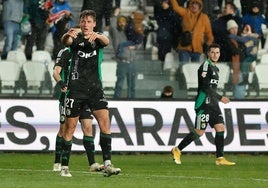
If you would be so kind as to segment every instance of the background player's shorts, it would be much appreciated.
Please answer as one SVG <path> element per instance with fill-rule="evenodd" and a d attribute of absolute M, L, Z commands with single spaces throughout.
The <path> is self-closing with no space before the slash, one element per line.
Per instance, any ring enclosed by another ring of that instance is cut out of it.
<path fill-rule="evenodd" d="M 90 109 L 87 105 L 83 105 L 85 106 L 81 109 L 79 117 L 79 120 L 84 119 L 93 119 L 93 117 Z M 65 113 L 65 109 L 63 105 L 60 104 L 59 107 L 60 116 L 60 120 L 59 120 L 62 125 L 65 121 L 66 117 Z"/>

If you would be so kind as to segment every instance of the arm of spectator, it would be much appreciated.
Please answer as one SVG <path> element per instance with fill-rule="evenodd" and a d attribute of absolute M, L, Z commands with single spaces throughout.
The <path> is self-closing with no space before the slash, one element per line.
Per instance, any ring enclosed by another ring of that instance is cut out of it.
<path fill-rule="evenodd" d="M 186 14 L 187 10 L 187 9 L 182 6 L 179 5 L 177 1 L 178 0 L 170 0 L 171 5 L 173 9 L 177 14 L 181 16 L 185 14 Z"/>
<path fill-rule="evenodd" d="M 132 45 L 134 46 L 128 46 L 128 49 L 131 50 L 135 50 L 136 48 L 136 46 Z"/>

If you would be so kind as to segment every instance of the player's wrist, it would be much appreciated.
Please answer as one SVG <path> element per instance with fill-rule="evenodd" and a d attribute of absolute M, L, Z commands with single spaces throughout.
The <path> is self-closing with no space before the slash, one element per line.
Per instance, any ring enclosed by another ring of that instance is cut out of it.
<path fill-rule="evenodd" d="M 65 83 L 61 80 L 56 83 L 60 86 L 61 89 L 65 89 L 63 88 L 67 87 Z"/>

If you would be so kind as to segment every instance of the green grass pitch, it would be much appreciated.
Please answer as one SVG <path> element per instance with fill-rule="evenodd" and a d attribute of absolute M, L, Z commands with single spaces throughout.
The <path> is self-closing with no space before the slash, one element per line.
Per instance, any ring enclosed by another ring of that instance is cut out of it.
<path fill-rule="evenodd" d="M 263 188 L 268 186 L 268 154 L 253 155 L 249 154 L 226 154 L 225 157 L 229 160 L 236 162 L 236 166 L 216 166 L 214 154 L 204 153 L 206 154 L 195 154 L 183 153 L 182 158 L 182 165 L 176 165 L 172 160 L 172 156 L 166 153 L 162 154 L 113 154 L 112 161 L 116 167 L 120 167 L 122 171 L 118 176 L 103 177 L 102 173 L 88 173 L 87 159 L 85 153 L 73 153 L 70 160 L 70 170 L 73 176 L 72 178 L 65 177 L 61 177 L 58 172 L 52 172 L 52 168 L 54 157 L 54 153 L 10 153 L 2 152 L 0 155 L 0 188 L 53 188 L 62 187 L 67 188 L 88 187 L 92 188 L 96 187 L 101 188 L 111 187 L 120 188 L 181 188 L 185 187 L 190 188 L 219 188 L 223 187 L 234 188 Z M 96 162 L 101 162 L 101 154 L 96 154 Z"/>

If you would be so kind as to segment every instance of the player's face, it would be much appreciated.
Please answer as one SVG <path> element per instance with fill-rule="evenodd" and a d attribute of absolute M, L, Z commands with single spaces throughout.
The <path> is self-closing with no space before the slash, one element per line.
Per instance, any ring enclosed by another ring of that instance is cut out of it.
<path fill-rule="evenodd" d="M 93 31 L 94 27 L 96 26 L 96 22 L 94 20 L 92 16 L 87 16 L 80 19 L 80 27 L 84 36 L 86 36 L 90 35 Z"/>
<path fill-rule="evenodd" d="M 218 48 L 211 48 L 209 52 L 208 53 L 208 59 L 209 59 L 214 63 L 216 63 L 218 60 L 220 56 L 220 49 Z"/>

